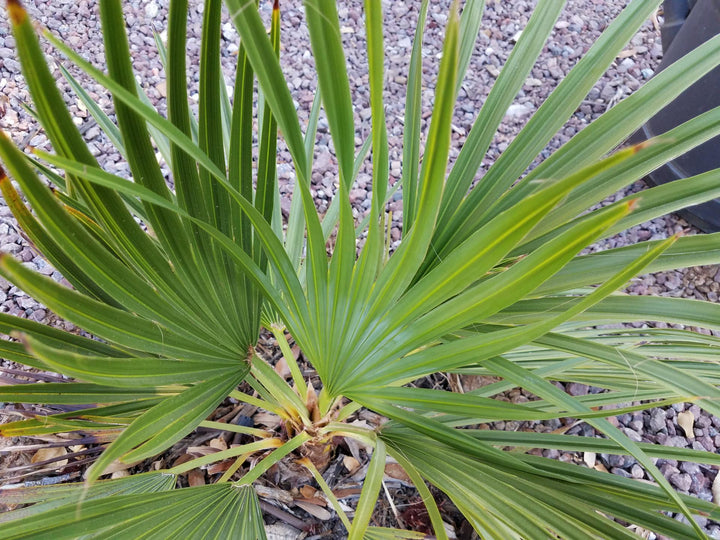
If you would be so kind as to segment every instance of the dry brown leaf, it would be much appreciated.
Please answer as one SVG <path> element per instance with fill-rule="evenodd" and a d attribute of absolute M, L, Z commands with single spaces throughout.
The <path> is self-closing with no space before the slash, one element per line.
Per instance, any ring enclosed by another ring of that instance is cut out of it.
<path fill-rule="evenodd" d="M 221 462 L 212 464 L 208 466 L 207 471 L 209 475 L 213 475 L 217 474 L 222 473 L 228 470 L 233 463 L 232 459 Z"/>
<path fill-rule="evenodd" d="M 70 446 L 69 449 L 72 452 L 80 452 L 86 449 L 85 445 L 72 445 L 74 446 Z"/>
<path fill-rule="evenodd" d="M 677 423 L 684 431 L 687 438 L 690 439 L 695 437 L 694 432 L 694 424 L 695 418 L 693 412 L 688 411 L 678 413 L 677 418 Z"/>
<path fill-rule="evenodd" d="M 321 415 L 318 404 L 318 396 L 311 382 L 307 385 L 307 391 L 305 401 L 310 417 L 313 421 L 317 421 L 321 419 Z"/>
<path fill-rule="evenodd" d="M 330 512 L 324 508 L 315 504 L 305 501 L 295 501 L 295 504 L 310 514 L 314 517 L 323 521 L 329 520 L 333 516 Z"/>
<path fill-rule="evenodd" d="M 344 440 L 348 448 L 351 453 L 353 458 L 359 463 L 361 457 L 360 450 L 366 447 L 360 443 L 356 439 L 349 437 L 344 437 Z"/>
<path fill-rule="evenodd" d="M 253 416 L 253 420 L 256 425 L 261 425 L 266 427 L 270 429 L 273 429 L 279 426 L 281 422 L 280 418 L 276 415 L 263 411 L 259 411 Z"/>
<path fill-rule="evenodd" d="M 311 499 L 315 497 L 317 493 L 317 490 L 311 486 L 307 485 L 304 485 L 299 488 L 299 491 L 302 497 L 306 499 Z"/>
<path fill-rule="evenodd" d="M 589 468 L 593 468 L 595 466 L 596 460 L 596 453 L 594 452 L 584 452 L 583 456 L 583 460 L 585 463 Z"/>
<path fill-rule="evenodd" d="M 194 459 L 194 457 L 187 453 L 180 456 L 173 462 L 172 466 L 175 467 L 182 464 Z"/>
<path fill-rule="evenodd" d="M 327 507 L 328 503 L 326 499 L 320 496 L 316 496 L 310 498 L 298 497 L 294 497 L 294 504 L 305 503 L 314 505 L 322 507 Z"/>
<path fill-rule="evenodd" d="M 337 499 L 341 499 L 352 496 L 361 494 L 361 487 L 355 488 L 341 488 L 333 490 L 333 493 Z"/>
<path fill-rule="evenodd" d="M 343 461 L 344 466 L 351 475 L 360 467 L 360 462 L 352 456 L 344 456 Z"/>
<path fill-rule="evenodd" d="M 228 448 L 226 441 L 221 437 L 217 437 L 219 438 L 212 439 L 209 443 L 210 447 L 221 451 L 229 449 Z"/>
<path fill-rule="evenodd" d="M 408 483 L 412 483 L 411 479 L 404 470 L 400 464 L 396 463 L 386 463 L 385 468 L 385 474 L 390 477 Z"/>
<path fill-rule="evenodd" d="M 205 473 L 198 469 L 192 469 L 188 474 L 188 484 L 192 487 L 202 486 L 206 484 L 205 477 Z"/>
<path fill-rule="evenodd" d="M 49 447 L 37 450 L 31 459 L 31 463 L 39 463 L 51 459 L 63 456 L 67 454 L 67 450 L 63 447 Z M 68 463 L 67 459 L 54 462 L 48 465 L 58 468 L 64 467 Z"/>
<path fill-rule="evenodd" d="M 274 367 L 276 373 L 286 380 L 290 378 L 292 374 L 288 365 L 284 357 L 280 357 L 276 363 Z"/>

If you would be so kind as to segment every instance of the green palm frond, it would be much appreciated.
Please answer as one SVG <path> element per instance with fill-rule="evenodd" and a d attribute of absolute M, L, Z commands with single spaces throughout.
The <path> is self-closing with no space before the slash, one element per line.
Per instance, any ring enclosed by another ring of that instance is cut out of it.
<path fill-rule="evenodd" d="M 452 113 L 482 25 L 483 0 L 453 1 L 447 20 L 430 116 L 422 110 L 423 35 L 429 3 L 423 0 L 409 64 L 400 185 L 389 186 L 383 11 L 381 0 L 364 1 L 371 131 L 364 143 L 358 138 L 338 9 L 332 0 L 303 2 L 318 86 L 307 126 L 302 126 L 281 65 L 280 6 L 274 1 L 268 28 L 256 0 L 204 1 L 197 116 L 189 105 L 186 62 L 188 1 L 170 0 L 167 43 L 155 36 L 167 80 L 167 117 L 160 114 L 136 82 L 120 0 L 100 1 L 106 65 L 96 67 L 47 31 L 42 32 L 55 49 L 113 96 L 114 116 L 102 110 L 64 66 L 60 72 L 129 166 L 131 180 L 105 171 L 87 147 L 66 108 L 30 20 L 18 0 L 8 0 L 8 12 L 34 113 L 55 150 L 26 155 L 0 135 L 0 190 L 26 235 L 73 287 L 39 275 L 8 255 L 0 255 L 0 275 L 93 337 L 83 337 L 0 313 L 0 353 L 5 359 L 69 376 L 73 381 L 0 387 L 2 401 L 80 406 L 0 426 L 3 436 L 39 436 L 75 430 L 98 431 L 109 444 L 88 471 L 85 484 L 0 491 L 11 503 L 31 505 L 1 516 L 0 538 L 265 538 L 262 516 L 253 484 L 278 461 L 300 455 L 353 539 L 420 538 L 421 533 L 374 526 L 373 514 L 389 456 L 402 466 L 423 499 L 436 537 L 447 538 L 442 515 L 426 482 L 444 492 L 483 538 L 633 538 L 626 522 L 674 538 L 704 537 L 693 516 L 720 517 L 717 505 L 677 493 L 654 465 L 654 457 L 720 464 L 715 454 L 634 442 L 605 417 L 689 400 L 720 417 L 719 339 L 689 330 L 623 328 L 622 323 L 656 321 L 719 330 L 720 306 L 696 300 L 631 296 L 616 292 L 637 274 L 720 262 L 720 233 L 650 242 L 583 255 L 587 246 L 649 219 L 718 197 L 717 170 L 651 189 L 602 207 L 598 202 L 720 133 L 720 110 L 712 110 L 645 144 L 616 151 L 618 144 L 719 62 L 720 38 L 711 39 L 604 114 L 524 177 L 529 166 L 660 2 L 632 0 L 559 85 L 478 183 L 474 179 L 505 113 L 533 67 L 565 4 L 555 0 L 540 0 L 451 167 Z M 355 438 L 374 450 L 352 521 L 307 455 L 329 452 L 336 436 Z M 253 440 L 163 470 L 110 481 L 98 480 L 113 462 L 134 463 L 162 453 L 199 426 L 236 433 Z M 538 448 L 631 455 L 655 481 L 655 486 L 531 455 Z M 337 164 L 337 193 L 325 215 L 318 214 L 310 186 L 320 112 L 326 116 Z M 605 438 L 476 429 L 477 423 L 542 420 L 580 418 Z M 280 428 L 258 429 L 208 419 L 226 398 L 277 414 Z M 465 394 L 416 386 L 416 380 L 442 372 L 495 376 L 498 382 Z M 240 37 L 232 95 L 228 95 L 220 59 L 224 6 Z M 290 152 L 295 179 L 289 217 L 281 216 L 277 169 L 279 137 Z M 367 216 L 354 216 L 349 194 L 368 158 L 372 161 L 372 199 Z M 176 489 L 176 476 L 224 460 L 233 460 L 212 485 Z M 385 203 L 401 189 L 404 203 L 402 240 L 391 255 L 386 241 L 391 224 Z M 261 357 L 257 343 L 262 328 L 272 333 L 290 373 L 288 382 Z M 363 406 L 390 420 L 374 430 L 347 421 Z M 533 393 L 535 401 L 517 405 L 492 398 L 517 386 Z M 571 397 L 552 382 L 585 383 L 603 392 Z M 308 382 L 291 346 L 293 340 L 322 386 Z M 155 153 L 171 170 L 171 190 Z"/>
<path fill-rule="evenodd" d="M 117 486 L 112 491 L 108 485 L 103 492 L 89 493 L 87 497 L 75 490 L 70 496 L 54 498 L 44 504 L 42 513 L 30 514 L 27 519 L 11 521 L 3 525 L 2 537 L 9 539 L 36 538 L 54 538 L 73 539 L 90 534 L 95 537 L 114 538 L 137 538 L 143 536 L 158 538 L 182 537 L 187 538 L 237 538 L 241 540 L 261 540 L 266 538 L 257 497 L 253 489 L 249 487 L 236 487 L 228 483 L 167 491 L 167 480 L 163 486 Z M 73 502 L 48 510 L 46 508 L 68 500 Z"/>

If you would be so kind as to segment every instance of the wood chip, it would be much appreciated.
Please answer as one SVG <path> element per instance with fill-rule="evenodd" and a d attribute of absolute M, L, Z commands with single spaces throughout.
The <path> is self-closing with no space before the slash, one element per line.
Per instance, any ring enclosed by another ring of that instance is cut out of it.
<path fill-rule="evenodd" d="M 192 469 L 188 474 L 188 483 L 191 487 L 195 487 L 202 486 L 206 484 L 205 476 L 204 472 L 198 469 Z"/>
<path fill-rule="evenodd" d="M 217 437 L 219 438 L 212 439 L 209 443 L 210 447 L 221 451 L 229 449 L 228 448 L 226 441 L 221 437 Z"/>
<path fill-rule="evenodd" d="M 279 522 L 274 524 L 265 526 L 265 530 L 268 540 L 297 540 L 300 536 L 300 531 L 284 523 Z"/>
<path fill-rule="evenodd" d="M 311 486 L 307 485 L 304 485 L 300 487 L 299 491 L 302 497 L 306 499 L 311 499 L 315 497 L 317 492 L 317 490 Z"/>
<path fill-rule="evenodd" d="M 361 466 L 360 462 L 352 456 L 347 456 L 347 455 L 343 457 L 343 465 L 351 475 Z"/>
<path fill-rule="evenodd" d="M 210 476 L 217 474 L 227 471 L 234 462 L 233 460 L 228 460 L 218 463 L 214 463 L 208 466 L 207 472 Z"/>
<path fill-rule="evenodd" d="M 129 471 L 125 470 L 121 470 L 123 471 L 117 471 L 113 473 L 112 472 L 111 479 L 116 479 L 123 478 L 131 476 L 130 475 Z"/>
<path fill-rule="evenodd" d="M 692 439 L 695 437 L 694 430 L 694 424 L 695 418 L 693 413 L 689 411 L 677 413 L 677 424 L 684 430 L 685 434 L 688 439 Z"/>
<path fill-rule="evenodd" d="M 355 488 L 342 488 L 333 490 L 333 494 L 334 494 L 336 498 L 341 499 L 361 494 L 361 487 Z"/>
<path fill-rule="evenodd" d="M 314 517 L 323 521 L 329 520 L 333 516 L 329 511 L 322 507 L 312 503 L 304 501 L 295 501 L 295 504 L 310 514 Z"/>
<path fill-rule="evenodd" d="M 600 462 L 596 462 L 593 468 L 601 472 L 609 472 L 605 466 Z"/>
<path fill-rule="evenodd" d="M 260 497 L 267 499 L 272 500 L 283 503 L 288 505 L 292 504 L 294 500 L 290 493 L 284 490 L 269 487 L 260 485 L 255 485 L 255 490 Z"/>

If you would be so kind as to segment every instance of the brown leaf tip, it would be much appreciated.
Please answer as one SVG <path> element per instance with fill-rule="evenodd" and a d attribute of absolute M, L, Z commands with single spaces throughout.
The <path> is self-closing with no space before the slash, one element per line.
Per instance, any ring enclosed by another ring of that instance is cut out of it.
<path fill-rule="evenodd" d="M 28 15 L 19 0 L 7 0 L 7 8 L 8 14 L 10 19 L 14 25 L 18 25 L 22 23 Z"/>
<path fill-rule="evenodd" d="M 274 0 L 273 6 L 273 10 L 275 11 L 279 11 L 280 5 L 280 4 L 279 0 Z"/>
<path fill-rule="evenodd" d="M 641 142 L 632 146 L 634 153 L 636 153 L 640 151 L 653 145 L 654 142 L 651 140 L 647 140 L 642 142 Z"/>

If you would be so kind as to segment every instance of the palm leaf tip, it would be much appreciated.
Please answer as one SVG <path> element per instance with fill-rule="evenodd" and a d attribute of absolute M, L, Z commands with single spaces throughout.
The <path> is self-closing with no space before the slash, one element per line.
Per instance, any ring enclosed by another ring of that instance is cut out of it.
<path fill-rule="evenodd" d="M 27 17 L 27 13 L 19 0 L 7 0 L 7 11 L 10 19 L 13 25 L 18 25 L 23 23 Z"/>

